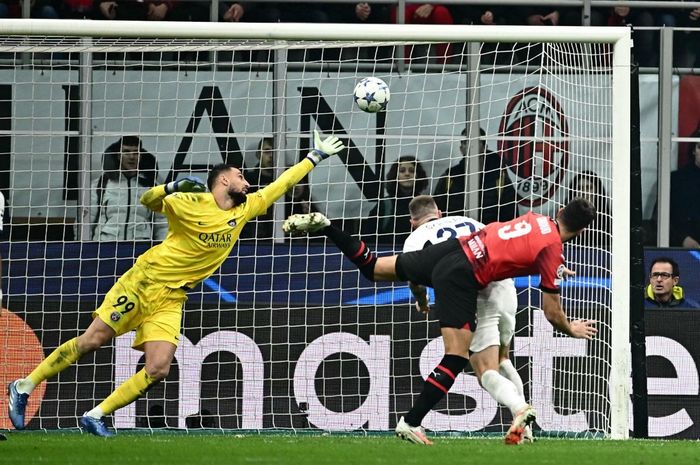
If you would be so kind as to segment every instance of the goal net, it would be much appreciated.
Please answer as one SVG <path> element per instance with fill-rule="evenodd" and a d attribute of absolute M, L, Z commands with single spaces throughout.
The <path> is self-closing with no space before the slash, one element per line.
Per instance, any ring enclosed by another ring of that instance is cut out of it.
<path fill-rule="evenodd" d="M 371 284 L 329 243 L 319 237 L 285 238 L 280 223 L 288 214 L 319 211 L 350 232 L 361 235 L 380 255 L 400 251 L 410 228 L 406 204 L 417 194 L 432 194 L 446 214 L 467 215 L 486 222 L 510 219 L 529 210 L 554 215 L 570 197 L 588 196 L 601 212 L 590 230 L 565 248 L 569 266 L 579 273 L 563 285 L 563 304 L 570 318 L 596 319 L 599 332 L 592 341 L 574 340 L 554 331 L 541 312 L 537 277 L 517 278 L 519 309 L 511 357 L 523 380 L 525 397 L 538 409 L 536 433 L 625 438 L 628 434 L 628 323 L 627 319 L 629 106 L 629 32 L 615 28 L 420 27 L 340 25 L 176 24 L 3 20 L 0 41 L 0 187 L 8 203 L 2 256 L 5 262 L 5 311 L 0 317 L 0 382 L 5 383 L 25 375 L 48 353 L 85 329 L 105 293 L 145 250 L 165 236 L 168 224 L 139 205 L 139 196 L 151 186 L 191 174 L 205 179 L 210 166 L 224 162 L 242 168 L 253 189 L 263 186 L 304 156 L 312 145 L 312 130 L 339 136 L 349 149 L 323 163 L 266 214 L 247 225 L 233 253 L 220 270 L 188 294 L 180 342 L 169 377 L 140 400 L 116 412 L 108 421 L 116 428 L 181 428 L 390 431 L 417 398 L 425 378 L 443 354 L 437 321 L 415 313 L 406 284 Z M 75 428 L 78 418 L 144 365 L 142 353 L 132 349 L 133 333 L 124 335 L 39 387 L 29 400 L 28 429 Z M 425 420 L 424 427 L 435 432 L 504 433 L 512 417 L 480 388 L 473 372 L 463 372 L 448 395 Z M 392 95 L 386 111 L 374 114 L 360 112 L 351 98 L 356 82 L 370 75 L 386 81 Z M 3 415 L 0 428 L 11 427 Z"/>

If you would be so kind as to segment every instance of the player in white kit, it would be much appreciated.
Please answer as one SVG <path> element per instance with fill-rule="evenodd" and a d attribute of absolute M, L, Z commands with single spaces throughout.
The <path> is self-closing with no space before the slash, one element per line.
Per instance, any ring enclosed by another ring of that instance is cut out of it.
<path fill-rule="evenodd" d="M 477 318 L 478 324 L 470 346 L 470 362 L 482 386 L 494 399 L 507 406 L 521 405 L 525 403 L 523 384 L 517 371 L 508 357 L 510 345 L 514 332 L 517 306 L 517 296 L 513 279 L 492 282 L 478 292 L 477 303 Z M 483 224 L 471 218 L 462 216 L 444 217 L 431 196 L 421 195 L 414 198 L 409 205 L 410 219 L 413 231 L 404 243 L 403 252 L 412 252 L 455 238 L 468 236 L 472 233 L 483 228 Z M 304 215 L 292 215 L 285 222 L 283 229 L 288 232 L 318 232 L 323 233 L 325 228 L 330 228 L 330 221 L 318 212 Z M 409 283 L 412 291 L 417 301 L 416 306 L 419 311 L 427 314 L 430 310 L 429 305 L 421 306 L 417 302 L 427 302 L 425 287 Z M 404 423 L 402 419 L 397 426 L 397 435 L 405 434 L 404 438 L 411 440 L 410 426 Z M 532 430 L 528 424 L 522 437 L 523 442 L 533 442 Z M 510 408 L 514 417 L 519 413 Z"/>

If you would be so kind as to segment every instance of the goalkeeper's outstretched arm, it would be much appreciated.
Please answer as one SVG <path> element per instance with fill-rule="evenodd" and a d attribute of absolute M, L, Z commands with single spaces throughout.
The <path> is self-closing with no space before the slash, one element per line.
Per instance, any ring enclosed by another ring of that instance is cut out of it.
<path fill-rule="evenodd" d="M 141 196 L 140 201 L 142 205 L 155 212 L 162 212 L 162 202 L 163 198 L 167 195 L 164 185 L 157 185 L 147 191 Z"/>
<path fill-rule="evenodd" d="M 344 144 L 335 136 L 330 136 L 322 141 L 319 134 L 314 130 L 314 149 L 307 155 L 305 159 L 288 169 L 278 178 L 273 182 L 258 192 L 263 197 L 267 209 L 287 191 L 297 184 L 319 163 L 330 156 L 338 153 L 345 148 Z"/>
<path fill-rule="evenodd" d="M 162 212 L 162 200 L 168 195 L 174 192 L 203 192 L 207 189 L 199 178 L 188 176 L 164 185 L 159 185 L 152 188 L 145 192 L 140 199 L 140 202 L 146 207 L 155 212 Z"/>

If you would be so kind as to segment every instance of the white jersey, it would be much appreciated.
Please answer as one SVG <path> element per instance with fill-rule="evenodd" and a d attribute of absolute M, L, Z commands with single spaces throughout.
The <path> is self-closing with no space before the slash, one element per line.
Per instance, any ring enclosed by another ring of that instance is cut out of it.
<path fill-rule="evenodd" d="M 514 334 L 515 318 L 517 307 L 517 294 L 512 278 L 490 283 L 487 287 L 479 291 L 477 301 L 477 328 L 470 346 L 471 352 L 479 352 L 490 346 L 509 344 Z M 436 219 L 423 224 L 412 232 L 404 243 L 403 252 L 410 252 L 420 250 L 428 246 L 460 237 L 467 236 L 478 230 L 484 228 L 484 224 L 471 218 L 463 216 L 450 216 Z"/>
<path fill-rule="evenodd" d="M 421 250 L 429 245 L 433 245 L 449 239 L 466 236 L 478 230 L 483 229 L 485 225 L 480 222 L 468 217 L 462 216 L 449 216 L 429 221 L 416 229 L 411 233 L 404 243 L 403 252 L 407 252 Z"/>

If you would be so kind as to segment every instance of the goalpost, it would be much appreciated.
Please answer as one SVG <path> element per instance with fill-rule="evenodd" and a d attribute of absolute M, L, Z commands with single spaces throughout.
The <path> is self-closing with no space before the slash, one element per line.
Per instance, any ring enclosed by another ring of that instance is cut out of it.
<path fill-rule="evenodd" d="M 139 254 L 164 236 L 162 220 L 146 218 L 139 210 L 138 193 L 145 185 L 191 174 L 206 177 L 207 168 L 223 161 L 242 168 L 252 185 L 264 182 L 301 158 L 310 148 L 312 129 L 342 137 L 349 151 L 318 166 L 305 182 L 264 217 L 250 224 L 223 268 L 191 293 L 184 312 L 182 338 L 169 378 L 110 419 L 115 428 L 202 427 L 253 430 L 391 430 L 419 393 L 423 378 L 441 357 L 438 325 L 414 312 L 406 285 L 370 284 L 330 245 L 317 238 L 288 239 L 281 232 L 281 221 L 291 212 L 318 210 L 374 243 L 380 254 L 400 250 L 409 224 L 403 208 L 410 197 L 458 184 L 464 187 L 439 197 L 448 212 L 483 218 L 507 218 L 531 209 L 552 215 L 572 196 L 587 195 L 599 206 L 600 215 L 590 230 L 565 249 L 569 266 L 579 274 L 563 285 L 563 305 L 570 318 L 595 318 L 600 332 L 593 341 L 572 340 L 554 332 L 540 311 L 536 277 L 517 279 L 520 307 L 512 357 L 525 385 L 525 396 L 538 410 L 537 432 L 546 435 L 629 437 L 629 183 L 630 31 L 624 28 L 178 23 L 51 20 L 0 20 L 0 188 L 8 198 L 11 236 L 2 250 L 6 271 L 4 312 L 0 317 L 0 382 L 5 383 L 25 374 L 48 352 L 86 328 L 103 295 Z M 142 365 L 141 353 L 130 349 L 132 335 L 125 335 L 38 388 L 29 402 L 30 429 L 74 428 L 78 415 L 91 408 Z M 424 424 L 429 430 L 502 434 L 512 420 L 466 371 Z M 353 106 L 352 91 L 357 80 L 374 75 L 388 83 L 392 95 L 386 112 L 367 115 Z M 139 136 L 141 161 L 134 179 L 119 171 L 119 142 L 123 136 Z M 263 142 L 272 149 L 271 166 L 257 166 L 269 155 L 256 153 Z M 410 167 L 418 174 L 415 183 L 398 181 Z M 0 429 L 10 425 L 3 415 Z"/>

